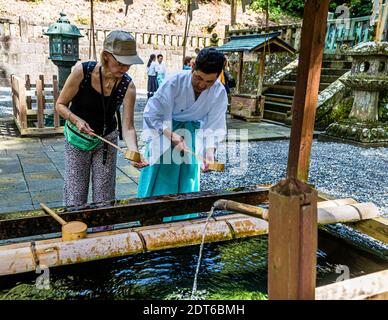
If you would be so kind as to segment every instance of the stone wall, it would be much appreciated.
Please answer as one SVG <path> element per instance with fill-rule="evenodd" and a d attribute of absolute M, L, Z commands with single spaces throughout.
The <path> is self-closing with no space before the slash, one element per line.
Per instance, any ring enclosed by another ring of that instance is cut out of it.
<path fill-rule="evenodd" d="M 5 18 L 0 18 L 0 75 L 3 85 L 9 78 L 12 73 L 24 78 L 25 74 L 29 74 L 32 81 L 36 81 L 41 73 L 48 79 L 51 79 L 53 74 L 57 74 L 57 67 L 48 59 L 49 55 L 49 45 L 48 37 L 43 34 L 49 25 L 34 24 L 21 17 L 11 19 Z M 137 41 L 138 49 L 138 53 L 143 60 L 145 64 L 132 66 L 129 72 L 139 90 L 145 90 L 147 85 L 146 64 L 151 53 L 163 54 L 168 74 L 180 71 L 182 67 L 183 41 L 183 35 L 179 34 L 169 34 L 147 33 L 136 30 L 126 30 L 133 34 Z M 195 49 L 204 47 L 210 45 L 210 36 L 206 35 L 191 35 L 187 41 L 187 48 L 186 55 L 195 55 Z M 89 38 L 90 30 L 86 27 L 79 26 L 81 33 L 84 37 L 80 38 L 80 62 L 89 60 Z M 96 48 L 98 57 L 102 46 L 103 40 L 106 34 L 113 30 L 112 28 L 96 29 Z M 223 44 L 221 39 L 219 44 Z"/>

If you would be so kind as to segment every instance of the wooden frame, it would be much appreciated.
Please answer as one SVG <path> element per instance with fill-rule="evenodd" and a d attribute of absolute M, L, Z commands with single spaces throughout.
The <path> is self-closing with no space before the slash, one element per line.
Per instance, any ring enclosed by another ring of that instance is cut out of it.
<path fill-rule="evenodd" d="M 31 80 L 29 75 L 26 75 L 25 81 L 21 78 L 11 74 L 11 79 L 12 95 L 14 120 L 20 132 L 21 136 L 38 136 L 58 134 L 62 134 L 64 127 L 60 125 L 60 119 L 59 115 L 54 107 L 59 96 L 59 92 L 57 76 L 54 75 L 52 84 L 45 84 L 43 75 L 41 75 L 35 84 L 31 84 Z M 45 127 L 45 116 L 53 114 L 54 120 L 54 127 Z M 53 108 L 47 108 L 48 103 L 53 104 Z"/>

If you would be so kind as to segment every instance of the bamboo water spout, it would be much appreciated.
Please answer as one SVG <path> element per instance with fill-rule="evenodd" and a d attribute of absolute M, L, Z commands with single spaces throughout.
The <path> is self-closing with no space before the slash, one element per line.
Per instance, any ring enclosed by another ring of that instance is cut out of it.
<path fill-rule="evenodd" d="M 344 199 L 341 201 L 326 201 L 318 203 L 318 224 L 322 225 L 327 224 L 350 222 L 375 218 L 380 215 L 377 207 L 372 203 L 357 203 L 352 199 Z M 253 217 L 269 220 L 268 211 L 270 210 L 262 208 L 233 201 L 220 199 L 214 203 L 214 208 L 222 210 L 226 210 L 241 213 Z"/>

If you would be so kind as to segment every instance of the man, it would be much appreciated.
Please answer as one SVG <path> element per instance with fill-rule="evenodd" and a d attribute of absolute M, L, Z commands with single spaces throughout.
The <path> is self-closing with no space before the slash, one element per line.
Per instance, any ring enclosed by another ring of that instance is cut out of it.
<path fill-rule="evenodd" d="M 168 79 L 148 102 L 144 110 L 143 137 L 146 149 L 144 154 L 151 166 L 142 169 L 138 189 L 138 197 L 142 197 L 191 192 L 200 191 L 200 162 L 203 162 L 203 172 L 209 171 L 207 163 L 215 161 L 215 154 L 218 143 L 222 141 L 226 134 L 226 121 L 227 95 L 223 85 L 217 80 L 224 66 L 224 56 L 214 48 L 204 48 L 198 55 L 192 70 L 179 73 Z M 200 155 L 194 157 L 194 153 Z"/>
<path fill-rule="evenodd" d="M 163 62 L 163 56 L 162 54 L 158 54 L 157 57 L 157 62 L 158 64 L 156 68 L 157 76 L 158 87 L 159 85 L 160 87 L 162 83 L 166 76 L 166 68 L 164 63 Z"/>

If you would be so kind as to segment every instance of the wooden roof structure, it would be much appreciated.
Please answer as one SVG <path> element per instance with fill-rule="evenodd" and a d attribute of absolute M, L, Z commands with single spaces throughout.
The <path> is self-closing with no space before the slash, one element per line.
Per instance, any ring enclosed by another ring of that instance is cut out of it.
<path fill-rule="evenodd" d="M 264 34 L 248 35 L 232 36 L 229 41 L 223 45 L 216 48 L 218 51 L 225 52 L 242 52 L 246 51 L 251 52 L 260 52 L 264 51 L 271 52 L 286 52 L 295 53 L 296 51 L 293 47 L 288 44 L 283 40 L 279 38 L 280 32 L 273 32 L 271 33 Z"/>

